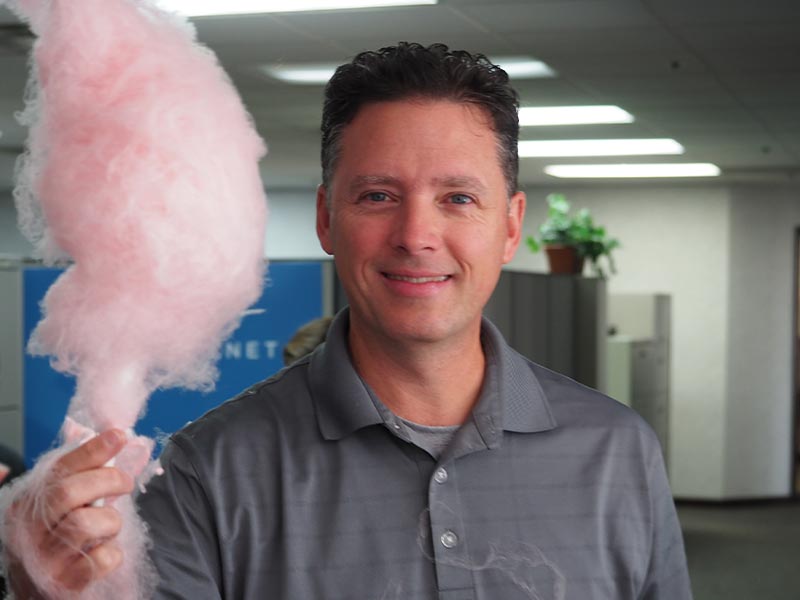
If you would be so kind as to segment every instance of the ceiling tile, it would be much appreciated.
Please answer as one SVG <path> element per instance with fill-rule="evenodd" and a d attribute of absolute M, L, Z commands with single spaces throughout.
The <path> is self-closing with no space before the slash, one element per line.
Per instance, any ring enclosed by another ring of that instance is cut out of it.
<path fill-rule="evenodd" d="M 675 35 L 689 44 L 695 49 L 701 51 L 709 49 L 725 49 L 754 52 L 766 52 L 795 49 L 800 49 L 800 19 L 792 19 L 787 21 L 771 22 L 755 26 L 751 23 L 730 25 L 682 26 L 675 29 Z"/>
<path fill-rule="evenodd" d="M 505 34 L 526 33 L 533 35 L 540 31 L 555 31 L 564 30 L 579 31 L 658 26 L 657 20 L 638 2 L 623 2 L 612 0 L 597 0 L 585 1 L 576 0 L 571 2 L 517 3 L 485 3 L 473 6 L 464 6 L 459 8 L 463 13 L 495 32 L 501 32 Z"/>
<path fill-rule="evenodd" d="M 706 74 L 677 72 L 667 76 L 607 77 L 597 77 L 589 75 L 577 78 L 582 86 L 607 99 L 613 99 L 624 108 L 631 110 L 637 110 L 643 107 L 690 107 L 694 105 L 717 106 L 735 106 L 735 98 L 720 82 Z"/>
<path fill-rule="evenodd" d="M 795 104 L 767 109 L 754 110 L 755 116 L 768 127 L 777 131 L 779 130 L 784 133 L 794 132 L 800 141 L 800 109 L 800 105 Z"/>
<path fill-rule="evenodd" d="M 551 79 L 517 80 L 512 82 L 520 97 L 521 106 L 582 105 L 595 103 L 596 98 L 593 94 L 562 77 Z"/>
<path fill-rule="evenodd" d="M 17 23 L 20 22 L 15 15 L 6 7 L 0 6 L 0 24 Z"/>
<path fill-rule="evenodd" d="M 568 55 L 542 54 L 542 59 L 559 73 L 569 77 L 582 76 L 594 77 L 603 76 L 623 76 L 638 77 L 647 75 L 677 78 L 694 74 L 704 74 L 709 72 L 708 67 L 689 53 L 682 52 L 656 53 L 644 50 L 637 53 L 605 54 Z"/>
<path fill-rule="evenodd" d="M 696 25 L 740 23 L 749 26 L 766 22 L 779 22 L 791 19 L 800 19 L 800 4 L 795 0 L 769 0 L 760 2 L 752 0 L 644 0 L 651 11 L 668 24 L 692 24 Z"/>
<path fill-rule="evenodd" d="M 366 38 L 379 38 L 384 40 L 382 46 L 402 40 L 415 40 L 422 36 L 458 35 L 484 32 L 481 28 L 470 21 L 460 17 L 457 12 L 443 5 L 425 6 L 348 11 L 309 13 L 285 13 L 276 18 L 293 27 L 299 32 L 321 39 L 328 39 L 334 31 L 337 39 L 350 41 Z"/>
<path fill-rule="evenodd" d="M 534 54 L 584 57 L 596 55 L 622 55 L 645 52 L 670 54 L 685 51 L 685 45 L 680 39 L 659 26 L 625 28 L 617 27 L 598 30 L 582 30 L 579 36 L 571 35 L 564 35 L 563 31 L 527 31 L 507 34 L 507 39 L 517 46 L 528 49 Z"/>

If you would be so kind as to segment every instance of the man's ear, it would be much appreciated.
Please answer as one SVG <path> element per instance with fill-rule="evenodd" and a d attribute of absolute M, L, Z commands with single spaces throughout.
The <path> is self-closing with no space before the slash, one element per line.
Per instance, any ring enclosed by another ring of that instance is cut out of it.
<path fill-rule="evenodd" d="M 506 243 L 503 255 L 503 264 L 508 263 L 513 257 L 520 242 L 526 206 L 526 196 L 524 192 L 518 191 L 509 200 L 507 219 L 507 234 Z"/>
<path fill-rule="evenodd" d="M 328 193 L 324 185 L 320 184 L 317 189 L 316 202 L 316 231 L 322 248 L 328 255 L 333 255 L 333 247 L 330 228 L 331 220 Z"/>

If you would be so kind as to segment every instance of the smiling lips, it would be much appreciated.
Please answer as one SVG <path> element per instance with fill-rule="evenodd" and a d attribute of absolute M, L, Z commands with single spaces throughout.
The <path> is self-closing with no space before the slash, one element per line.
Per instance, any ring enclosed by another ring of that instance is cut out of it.
<path fill-rule="evenodd" d="M 415 284 L 436 283 L 444 282 L 450 278 L 450 275 L 432 276 L 408 276 L 389 273 L 383 273 L 384 276 L 391 280 Z"/>

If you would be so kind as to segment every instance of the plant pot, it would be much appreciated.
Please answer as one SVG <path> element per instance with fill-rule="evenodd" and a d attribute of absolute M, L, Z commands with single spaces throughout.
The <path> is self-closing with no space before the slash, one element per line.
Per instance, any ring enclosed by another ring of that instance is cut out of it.
<path fill-rule="evenodd" d="M 584 257 L 579 255 L 576 247 L 572 246 L 557 244 L 549 244 L 544 247 L 547 254 L 551 274 L 582 274 L 584 265 Z"/>

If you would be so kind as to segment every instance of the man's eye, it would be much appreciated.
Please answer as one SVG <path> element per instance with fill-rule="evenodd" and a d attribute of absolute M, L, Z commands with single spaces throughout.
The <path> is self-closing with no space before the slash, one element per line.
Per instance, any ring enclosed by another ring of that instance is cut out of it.
<path fill-rule="evenodd" d="M 473 203 L 473 199 L 469 196 L 464 194 L 455 194 L 450 196 L 450 200 L 453 204 L 457 204 L 462 205 Z"/>
<path fill-rule="evenodd" d="M 369 192 L 364 197 L 367 201 L 372 202 L 381 203 L 379 202 L 384 202 L 389 199 L 388 194 L 381 192 Z"/>

